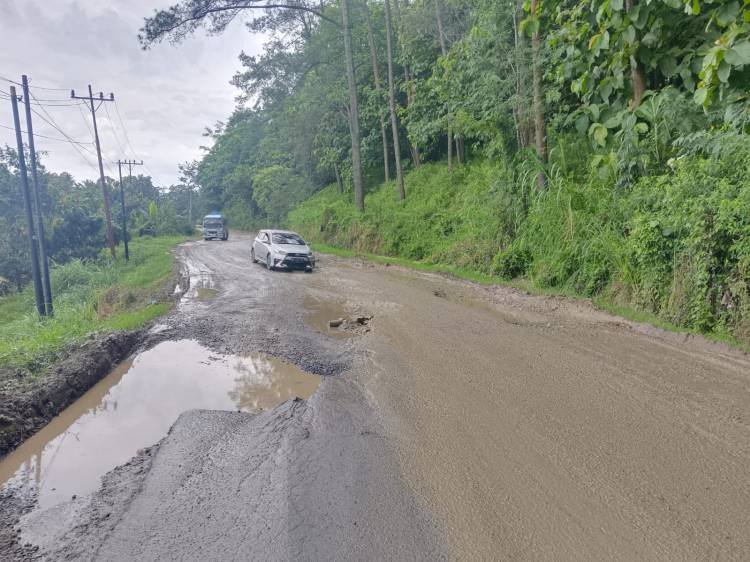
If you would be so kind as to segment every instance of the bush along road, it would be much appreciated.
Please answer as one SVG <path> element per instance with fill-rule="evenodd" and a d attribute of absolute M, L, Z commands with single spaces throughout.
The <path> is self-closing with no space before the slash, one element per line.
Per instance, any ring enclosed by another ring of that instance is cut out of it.
<path fill-rule="evenodd" d="M 97 492 L 24 514 L 14 539 L 5 545 L 6 558 L 107 560 L 214 559 L 604 559 L 742 559 L 750 555 L 750 500 L 749 397 L 750 362 L 743 353 L 695 337 L 686 338 L 596 311 L 587 303 L 554 297 L 535 297 L 507 287 L 481 285 L 399 267 L 325 256 L 313 275 L 273 272 L 251 262 L 249 237 L 236 236 L 229 242 L 188 242 L 177 249 L 183 281 L 179 305 L 146 335 L 146 348 L 164 351 L 163 364 L 180 361 L 164 343 L 192 340 L 206 347 L 204 362 L 262 352 L 322 377 L 316 391 L 306 400 L 292 400 L 255 412 L 203 409 L 184 411 L 158 442 L 133 452 L 134 458 L 104 475 Z"/>

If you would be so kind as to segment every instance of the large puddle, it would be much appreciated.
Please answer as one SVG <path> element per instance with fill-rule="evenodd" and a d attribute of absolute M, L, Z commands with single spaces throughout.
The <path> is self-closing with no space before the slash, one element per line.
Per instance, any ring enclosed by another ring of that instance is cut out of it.
<path fill-rule="evenodd" d="M 259 412 L 295 397 L 308 398 L 319 385 L 320 377 L 301 371 L 296 367 L 279 359 L 258 354 L 243 356 L 227 356 L 216 354 L 193 341 L 165 342 L 121 365 L 0 463 L 0 487 L 9 482 L 38 493 L 38 506 L 44 508 L 96 490 L 101 476 L 134 456 L 140 448 L 150 446 L 161 439 L 182 411 L 198 408 Z"/>

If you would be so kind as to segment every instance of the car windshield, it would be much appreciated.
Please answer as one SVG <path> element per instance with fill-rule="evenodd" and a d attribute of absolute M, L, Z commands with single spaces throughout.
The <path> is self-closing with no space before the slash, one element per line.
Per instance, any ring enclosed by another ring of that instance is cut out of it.
<path fill-rule="evenodd" d="M 223 221 L 215 219 L 211 220 L 208 220 L 204 221 L 204 226 L 207 227 L 213 227 L 222 226 L 223 222 Z"/>
<path fill-rule="evenodd" d="M 295 234 L 283 233 L 274 233 L 272 236 L 272 242 L 276 244 L 303 245 L 305 245 L 305 241 Z"/>

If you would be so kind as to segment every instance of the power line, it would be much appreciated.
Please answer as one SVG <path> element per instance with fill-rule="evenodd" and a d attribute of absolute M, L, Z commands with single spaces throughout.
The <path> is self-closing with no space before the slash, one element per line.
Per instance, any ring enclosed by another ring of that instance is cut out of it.
<path fill-rule="evenodd" d="M 51 117 L 48 113 L 45 112 L 46 118 L 36 110 L 32 108 L 32 112 L 50 126 L 52 127 L 65 137 L 67 141 L 74 145 L 79 146 L 83 148 L 88 151 L 91 155 L 95 155 L 92 149 L 87 146 L 94 143 L 88 143 L 77 141 L 69 136 Z"/>
<path fill-rule="evenodd" d="M 117 134 L 110 114 L 107 106 L 105 103 L 105 110 L 108 120 L 107 118 L 108 125 L 113 134 L 114 138 L 119 149 L 122 154 L 127 153 L 123 147 Z"/>
<path fill-rule="evenodd" d="M 71 91 L 67 88 L 49 87 L 35 85 L 30 83 L 29 86 L 30 88 L 51 91 L 63 91 L 67 92 Z M 0 79 L 16 85 L 22 85 L 22 83 L 12 80 L 3 76 L 0 76 Z"/>
<path fill-rule="evenodd" d="M 115 107 L 117 116 L 125 138 L 127 144 L 130 149 L 132 154 L 135 159 L 138 159 L 138 155 L 133 147 L 128 135 L 127 130 L 125 126 L 119 110 L 119 104 L 115 100 Z M 155 175 L 148 165 L 144 163 L 145 168 L 153 179 L 155 179 Z"/>
<path fill-rule="evenodd" d="M 57 138 L 44 135 L 37 133 L 33 133 L 34 137 L 53 141 L 62 142 L 79 145 L 88 145 L 94 143 L 87 143 L 73 140 Z M 1 124 L 0 123 L 0 127 L 6 129 L 11 130 L 15 130 L 14 127 L 9 126 Z M 27 134 L 27 131 L 22 130 L 22 133 Z"/>
<path fill-rule="evenodd" d="M 66 137 L 70 140 L 73 140 L 59 127 L 58 127 L 50 115 L 42 107 L 42 109 L 50 120 L 48 120 L 38 112 L 36 110 L 32 109 L 33 112 L 44 121 Z M 94 170 L 97 171 L 95 165 L 89 160 L 81 149 L 81 147 L 85 145 L 80 145 L 74 141 L 72 145 L 77 151 L 86 164 Z"/>

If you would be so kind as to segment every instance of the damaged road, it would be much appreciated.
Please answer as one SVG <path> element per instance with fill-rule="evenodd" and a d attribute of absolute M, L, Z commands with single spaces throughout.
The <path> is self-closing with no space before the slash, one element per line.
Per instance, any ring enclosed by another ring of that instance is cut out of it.
<path fill-rule="evenodd" d="M 1 542 L 3 559 L 161 560 L 420 559 L 520 559 L 623 560 L 748 559 L 750 550 L 750 362 L 745 354 L 703 341 L 634 324 L 594 310 L 586 303 L 547 297 L 531 297 L 513 289 L 480 286 L 435 275 L 323 256 L 314 275 L 269 272 L 250 261 L 250 238 L 235 235 L 230 242 L 191 242 L 177 249 L 185 280 L 175 289 L 182 296 L 178 307 L 146 336 L 147 347 L 166 363 L 150 375 L 166 370 L 179 341 L 195 341 L 215 354 L 239 356 L 261 352 L 323 377 L 310 399 L 286 401 L 274 408 L 237 412 L 227 408 L 184 411 L 158 443 L 149 442 L 128 462 L 105 474 L 97 492 L 25 514 L 12 545 Z M 15 504 L 6 495 L 3 507 Z"/>

